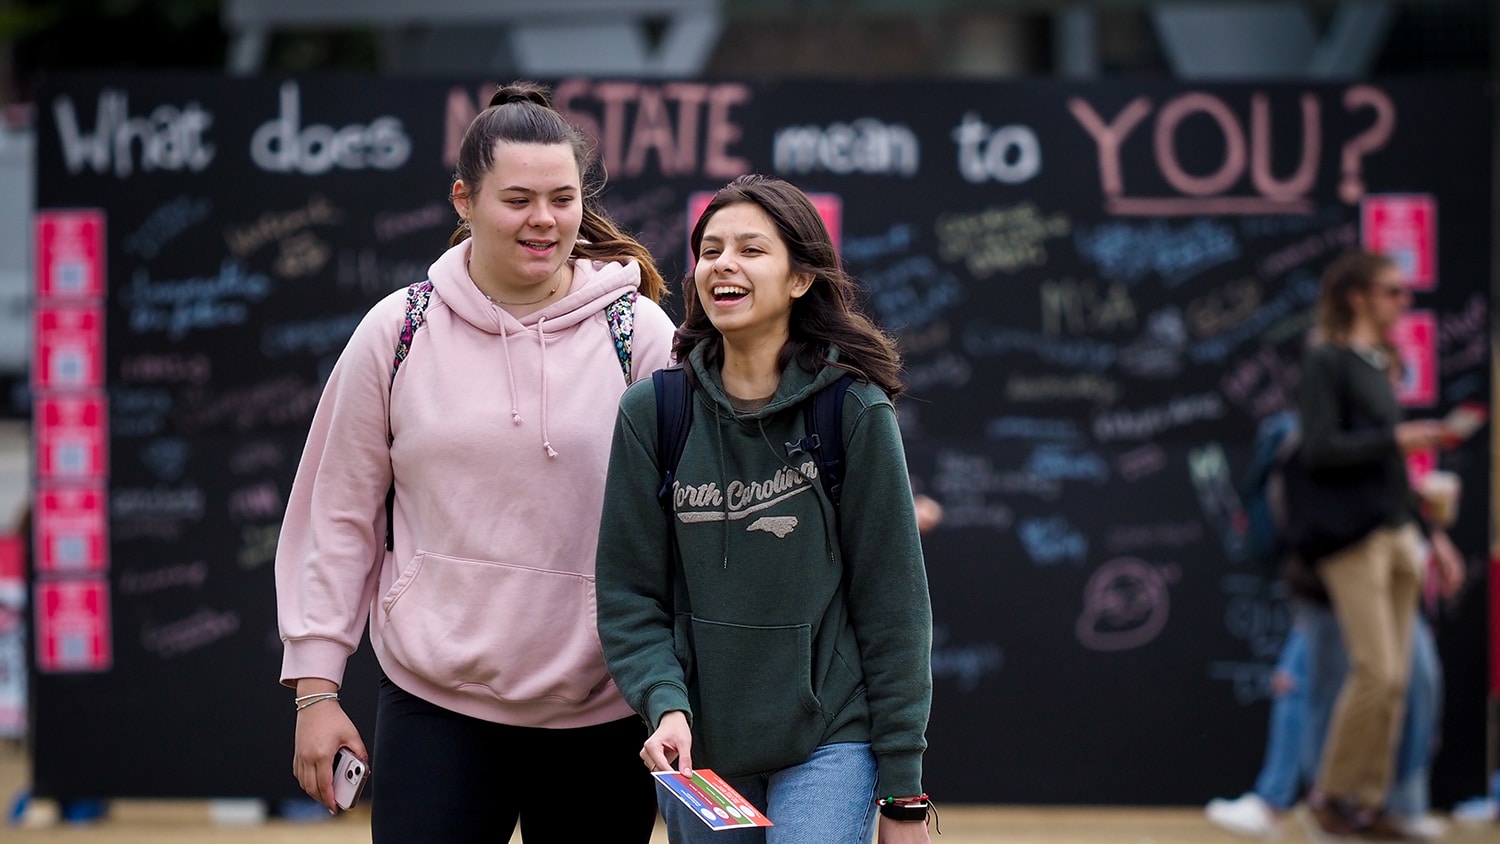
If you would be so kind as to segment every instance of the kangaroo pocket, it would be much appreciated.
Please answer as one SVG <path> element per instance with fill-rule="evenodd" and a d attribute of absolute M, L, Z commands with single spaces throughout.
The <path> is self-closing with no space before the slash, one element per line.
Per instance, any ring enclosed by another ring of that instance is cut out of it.
<path fill-rule="evenodd" d="M 418 552 L 382 600 L 386 618 L 380 634 L 387 653 L 420 678 L 440 687 L 470 691 L 513 702 L 547 699 L 574 703 L 584 701 L 607 677 L 596 627 L 595 583 L 590 577 L 501 563 Z"/>
<path fill-rule="evenodd" d="M 773 770 L 804 762 L 821 741 L 825 723 L 811 685 L 811 629 L 809 625 L 760 627 L 718 623 L 694 617 L 692 624 L 699 703 L 695 723 L 704 746 L 705 763 L 722 773 L 736 776 Z"/>

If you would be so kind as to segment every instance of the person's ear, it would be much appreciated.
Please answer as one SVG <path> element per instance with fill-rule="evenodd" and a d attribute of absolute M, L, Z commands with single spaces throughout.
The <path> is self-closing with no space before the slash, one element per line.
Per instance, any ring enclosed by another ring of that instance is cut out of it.
<path fill-rule="evenodd" d="M 809 273 L 799 273 L 794 281 L 791 292 L 792 298 L 800 298 L 810 289 L 815 279 L 813 275 Z"/>
<path fill-rule="evenodd" d="M 470 200 L 468 188 L 461 180 L 456 180 L 451 188 L 450 197 L 453 207 L 462 221 L 467 222 L 469 218 Z"/>

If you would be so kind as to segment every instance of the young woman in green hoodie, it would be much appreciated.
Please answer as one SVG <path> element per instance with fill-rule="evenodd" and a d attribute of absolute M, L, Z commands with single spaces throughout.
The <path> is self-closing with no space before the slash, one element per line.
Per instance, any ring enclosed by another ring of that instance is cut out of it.
<path fill-rule="evenodd" d="M 855 305 L 855 284 L 841 269 L 829 232 L 804 192 L 782 180 L 750 174 L 718 190 L 691 233 L 695 267 L 684 285 L 685 319 L 673 347 L 692 385 L 693 422 L 663 501 L 654 386 L 644 378 L 623 395 L 611 453 L 597 562 L 599 629 L 608 668 L 625 698 L 652 731 L 639 756 L 652 771 L 690 773 L 695 764 L 715 770 L 771 820 L 772 827 L 715 833 L 674 797 L 658 792 L 672 842 L 748 841 L 868 844 L 877 827 L 882 844 L 929 841 L 920 769 L 931 697 L 931 611 L 916 518 L 893 400 L 902 393 L 896 347 Z M 803 451 L 805 402 L 846 372 L 855 377 L 841 399 L 846 474 L 837 510 L 819 481 L 817 463 Z"/>

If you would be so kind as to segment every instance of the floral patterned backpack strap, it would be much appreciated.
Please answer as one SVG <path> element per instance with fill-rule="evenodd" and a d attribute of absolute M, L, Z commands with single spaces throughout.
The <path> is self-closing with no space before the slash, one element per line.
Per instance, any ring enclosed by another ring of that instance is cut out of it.
<path fill-rule="evenodd" d="M 634 306 L 639 294 L 637 290 L 630 290 L 606 306 L 605 315 L 614 343 L 627 386 L 633 382 L 632 365 L 632 346 L 634 315 Z"/>

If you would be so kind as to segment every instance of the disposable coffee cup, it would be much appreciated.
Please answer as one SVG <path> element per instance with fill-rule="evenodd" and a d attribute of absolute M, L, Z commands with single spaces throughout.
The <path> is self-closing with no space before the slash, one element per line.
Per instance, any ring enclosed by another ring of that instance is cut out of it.
<path fill-rule="evenodd" d="M 1451 526 L 1456 520 L 1461 487 L 1460 477 L 1453 472 L 1445 470 L 1432 470 L 1420 481 L 1419 492 L 1427 506 L 1428 516 L 1432 522 L 1442 527 Z"/>

